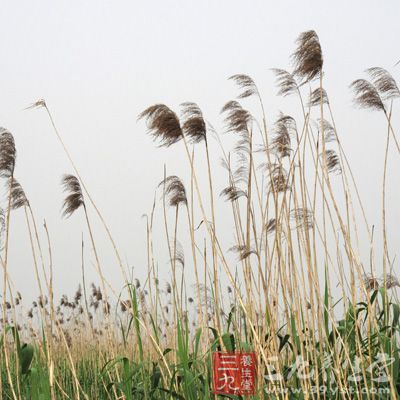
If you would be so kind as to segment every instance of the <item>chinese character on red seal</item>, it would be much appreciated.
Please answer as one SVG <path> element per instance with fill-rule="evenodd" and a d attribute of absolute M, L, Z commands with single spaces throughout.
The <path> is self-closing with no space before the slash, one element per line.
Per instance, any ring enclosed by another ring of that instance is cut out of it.
<path fill-rule="evenodd" d="M 256 362 L 256 355 L 252 352 L 214 352 L 212 360 L 213 372 L 213 392 L 216 394 L 247 395 L 246 396 L 255 394 Z"/>

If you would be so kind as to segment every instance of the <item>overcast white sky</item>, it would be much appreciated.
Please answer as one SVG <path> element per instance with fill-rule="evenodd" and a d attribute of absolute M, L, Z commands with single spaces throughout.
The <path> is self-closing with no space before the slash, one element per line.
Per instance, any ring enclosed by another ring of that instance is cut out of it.
<path fill-rule="evenodd" d="M 318 34 L 324 51 L 326 87 L 336 115 L 339 130 L 360 185 L 372 223 L 378 222 L 380 202 L 379 185 L 381 181 L 385 130 L 384 117 L 353 108 L 348 85 L 370 66 L 383 66 L 400 79 L 400 68 L 393 65 L 400 59 L 399 36 L 400 1 L 239 1 L 235 0 L 135 1 L 70 0 L 12 1 L 2 0 L 0 7 L 0 123 L 14 134 L 18 150 L 17 175 L 33 206 L 39 225 L 46 219 L 52 239 L 56 285 L 58 290 L 72 292 L 80 279 L 80 249 L 81 231 L 87 237 L 83 216 L 79 213 L 68 220 L 61 220 L 60 213 L 62 195 L 59 183 L 61 175 L 72 170 L 52 130 L 44 110 L 22 110 L 40 97 L 45 99 L 66 142 L 86 182 L 110 226 L 121 251 L 130 266 L 135 266 L 136 276 L 143 278 L 146 260 L 143 213 L 150 211 L 156 185 L 162 178 L 164 161 L 173 174 L 188 169 L 183 152 L 173 148 L 167 151 L 156 149 L 148 136 L 142 123 L 136 123 L 137 115 L 149 105 L 160 101 L 175 108 L 184 101 L 196 101 L 209 121 L 220 127 L 219 112 L 223 104 L 237 93 L 226 77 L 236 73 L 245 73 L 253 76 L 264 96 L 269 119 L 274 119 L 280 109 L 291 114 L 294 102 L 277 98 L 271 67 L 290 68 L 289 59 L 299 32 L 314 29 Z M 13 280 L 22 292 L 35 292 L 32 261 L 23 211 L 15 212 L 12 228 L 10 269 Z M 96 235 L 107 273 L 117 283 L 118 272 L 101 228 L 95 224 Z M 394 221 L 398 221 L 399 179 L 392 175 L 392 190 L 390 194 L 392 237 L 397 240 L 398 233 Z M 94 258 L 87 245 L 86 262 L 92 270 L 90 277 L 95 276 L 91 262 Z M 217 187 L 223 187 L 223 172 L 216 176 Z M 391 168 L 399 168 L 395 159 Z"/>

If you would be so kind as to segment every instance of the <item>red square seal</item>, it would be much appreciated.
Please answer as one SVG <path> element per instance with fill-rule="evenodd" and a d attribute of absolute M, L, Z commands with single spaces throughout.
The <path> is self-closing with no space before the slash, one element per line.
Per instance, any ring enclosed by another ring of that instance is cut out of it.
<path fill-rule="evenodd" d="M 247 396 L 255 394 L 256 364 L 256 356 L 254 352 L 214 352 L 212 356 L 213 380 L 213 390 L 214 394 L 218 394 Z"/>

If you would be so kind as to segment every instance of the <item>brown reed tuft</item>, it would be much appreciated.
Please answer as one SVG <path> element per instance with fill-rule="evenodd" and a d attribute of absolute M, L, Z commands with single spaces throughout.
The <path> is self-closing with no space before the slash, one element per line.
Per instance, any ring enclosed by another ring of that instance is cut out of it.
<path fill-rule="evenodd" d="M 175 261 L 175 263 L 180 264 L 183 268 L 185 265 L 185 260 L 184 251 L 183 247 L 180 242 L 176 242 L 173 258 L 171 261 Z"/>
<path fill-rule="evenodd" d="M 12 134 L 6 129 L 1 127 L 0 130 L 0 176 L 8 178 L 13 176 L 15 167 L 16 157 L 16 151 L 15 142 Z"/>
<path fill-rule="evenodd" d="M 284 192 L 290 189 L 290 186 L 288 182 L 288 176 L 286 171 L 282 166 L 278 166 L 270 171 L 269 191 L 272 192 L 277 193 Z"/>
<path fill-rule="evenodd" d="M 257 254 L 257 252 L 253 249 L 249 247 L 246 245 L 236 245 L 232 247 L 229 250 L 234 252 L 238 254 L 238 257 L 240 261 L 244 260 L 250 256 L 252 254 Z"/>
<path fill-rule="evenodd" d="M 339 158 L 335 150 L 330 149 L 325 151 L 326 163 L 326 165 L 328 172 L 334 172 L 338 174 L 340 174 L 342 171 Z"/>
<path fill-rule="evenodd" d="M 379 67 L 372 67 L 366 70 L 369 75 L 371 79 L 373 84 L 378 91 L 382 99 L 386 101 L 394 99 L 400 97 L 400 91 L 395 80 L 389 72 L 383 68 Z"/>
<path fill-rule="evenodd" d="M 309 210 L 305 208 L 297 208 L 291 211 L 291 218 L 295 221 L 296 225 L 295 229 L 296 228 L 306 229 L 310 229 L 313 227 L 314 223 L 313 213 Z"/>
<path fill-rule="evenodd" d="M 377 278 L 372 275 L 364 274 L 362 278 L 363 278 L 363 283 L 367 291 L 368 290 L 369 291 L 378 290 L 380 286 L 379 281 Z"/>
<path fill-rule="evenodd" d="M 64 175 L 61 182 L 63 187 L 63 191 L 68 193 L 68 194 L 63 203 L 63 207 L 62 216 L 67 218 L 71 216 L 74 212 L 82 206 L 85 206 L 82 192 L 81 187 L 79 181 L 75 176 L 71 175 Z"/>
<path fill-rule="evenodd" d="M 198 143 L 206 139 L 206 135 L 207 131 L 206 124 L 202 112 L 196 103 L 190 102 L 186 102 L 181 104 L 182 108 L 182 121 L 183 119 L 182 129 L 185 135 L 190 138 L 193 143 Z"/>
<path fill-rule="evenodd" d="M 150 106 L 139 115 L 139 119 L 145 119 L 150 133 L 154 140 L 159 140 L 160 144 L 160 147 L 169 147 L 182 139 L 182 130 L 178 116 L 170 108 L 163 104 L 155 104 L 157 105 Z"/>
<path fill-rule="evenodd" d="M 247 110 L 243 109 L 241 105 L 236 101 L 232 100 L 225 104 L 225 105 L 220 112 L 226 115 L 224 120 L 225 124 L 226 131 L 230 133 L 239 133 L 248 132 L 249 124 L 251 122 L 252 118 L 251 114 Z"/>
<path fill-rule="evenodd" d="M 21 207 L 28 206 L 29 206 L 29 203 L 22 187 L 19 183 L 15 178 L 10 178 L 9 181 L 10 186 L 11 202 L 10 207 L 11 205 L 11 209 L 15 210 Z"/>
<path fill-rule="evenodd" d="M 293 118 L 287 115 L 281 113 L 274 126 L 274 134 L 271 145 L 271 150 L 280 158 L 289 157 L 292 150 L 291 147 L 291 137 L 290 139 L 291 130 L 295 130 L 295 122 Z"/>
<path fill-rule="evenodd" d="M 228 78 L 229 80 L 233 80 L 236 84 L 242 91 L 237 97 L 241 99 L 249 97 L 255 95 L 259 96 L 259 92 L 257 87 L 255 83 L 251 77 L 247 75 L 243 74 L 237 74 Z"/>
<path fill-rule="evenodd" d="M 273 233 L 276 229 L 276 219 L 274 218 L 272 218 L 268 220 L 265 227 L 266 229 L 267 234 Z"/>
<path fill-rule="evenodd" d="M 246 192 L 235 187 L 231 185 L 227 187 L 221 191 L 220 196 L 225 198 L 226 201 L 235 201 L 239 199 L 240 197 L 244 197 L 247 196 Z"/>
<path fill-rule="evenodd" d="M 320 130 L 321 126 L 322 125 L 324 133 L 325 142 L 327 143 L 330 142 L 338 140 L 334 129 L 330 122 L 325 119 L 324 118 L 321 122 L 321 119 L 319 119 L 317 124 L 316 124 L 318 129 Z"/>
<path fill-rule="evenodd" d="M 319 88 L 315 88 L 310 94 L 308 103 L 308 107 L 319 106 L 321 102 L 321 89 Z M 325 104 L 329 104 L 329 101 L 327 93 L 325 89 L 322 89 L 322 103 Z"/>
<path fill-rule="evenodd" d="M 181 204 L 187 205 L 187 199 L 186 190 L 182 182 L 179 177 L 172 175 L 165 178 L 158 186 L 164 186 L 164 192 L 168 200 L 169 206 L 174 207 L 178 206 Z"/>
<path fill-rule="evenodd" d="M 294 67 L 293 75 L 298 77 L 303 80 L 303 83 L 308 82 L 319 76 L 322 70 L 323 62 L 322 50 L 320 44 L 318 36 L 315 31 L 311 30 L 300 34 L 296 42 L 297 46 L 296 50 L 292 55 L 292 59 Z"/>
<path fill-rule="evenodd" d="M 367 108 L 372 110 L 376 110 L 385 111 L 385 107 L 377 89 L 373 84 L 368 81 L 364 79 L 359 79 L 354 81 L 353 81 L 350 87 L 353 91 L 355 96 L 354 99 L 355 104 L 362 108 Z"/>
<path fill-rule="evenodd" d="M 286 96 L 291 95 L 298 92 L 299 88 L 294 76 L 289 72 L 285 70 L 281 69 L 273 68 L 272 70 L 275 75 L 276 79 L 276 83 L 279 89 L 277 95 L 282 96 Z"/>

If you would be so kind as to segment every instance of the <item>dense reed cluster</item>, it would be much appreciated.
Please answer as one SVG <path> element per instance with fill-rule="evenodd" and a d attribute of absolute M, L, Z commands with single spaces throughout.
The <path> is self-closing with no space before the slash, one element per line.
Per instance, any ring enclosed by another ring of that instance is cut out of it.
<path fill-rule="evenodd" d="M 278 96 L 297 98 L 299 118 L 281 111 L 273 121 L 266 113 L 260 88 L 250 76 L 241 73 L 228 78 L 239 89 L 237 99 L 227 101 L 221 110 L 221 131 L 212 127 L 198 104 L 184 101 L 177 112 L 164 104 L 149 105 L 137 118 L 158 146 L 184 155 L 188 166 L 172 175 L 165 172 L 156 188 L 158 195 L 146 216 L 147 271 L 135 279 L 128 273 L 107 224 L 83 180 L 44 100 L 37 101 L 31 108 L 45 110 L 74 172 L 63 176 L 60 186 L 65 195 L 61 216 L 81 218 L 100 282 L 88 286 L 82 261 L 82 279 L 74 295 L 54 296 L 52 265 L 43 260 L 42 247 L 51 245 L 40 241 L 34 213 L 20 183 L 15 179 L 16 147 L 11 132 L 0 129 L 0 178 L 6 181 L 6 204 L 0 213 L 3 278 L 0 354 L 0 398 L 5 399 L 157 399 L 213 399 L 212 353 L 216 351 L 254 351 L 258 361 L 255 399 L 397 399 L 400 392 L 399 322 L 400 310 L 397 294 L 399 284 L 386 227 L 387 158 L 391 139 L 400 155 L 400 149 L 392 123 L 395 101 L 400 95 L 397 83 L 387 70 L 377 67 L 366 69 L 367 79 L 356 79 L 350 86 L 356 106 L 380 112 L 385 116 L 383 131 L 387 133 L 382 188 L 382 228 L 376 233 L 368 220 L 356 181 L 336 127 L 331 101 L 325 88 L 324 58 L 318 35 L 313 30 L 299 34 L 289 71 L 274 67 Z M 9 232 L 13 211 L 24 208 L 39 292 L 32 303 L 16 291 L 9 275 Z M 96 246 L 89 209 L 96 213 L 110 240 L 125 285 L 113 288 Z M 162 245 L 168 249 L 167 282 L 160 280 L 160 266 L 156 230 L 166 233 Z M 256 108 L 246 106 L 248 98 L 255 100 Z M 222 187 L 216 171 L 227 179 Z M 368 243 L 358 245 L 361 237 L 368 237 Z M 224 201 L 224 216 L 217 212 Z"/>

